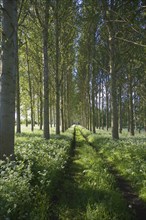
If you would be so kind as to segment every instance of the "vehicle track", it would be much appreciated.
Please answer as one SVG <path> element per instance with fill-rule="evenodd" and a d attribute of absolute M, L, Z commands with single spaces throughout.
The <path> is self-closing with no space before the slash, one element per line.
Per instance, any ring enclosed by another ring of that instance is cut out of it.
<path fill-rule="evenodd" d="M 51 204 L 48 209 L 48 220 L 59 220 L 59 213 L 58 209 L 60 198 L 64 192 L 64 186 L 65 182 L 70 181 L 74 181 L 70 179 L 73 177 L 71 176 L 72 172 L 72 164 L 75 152 L 76 142 L 76 130 L 74 126 L 74 128 L 73 139 L 71 145 L 70 151 L 69 154 L 69 158 L 66 164 L 66 165 L 63 170 L 62 173 L 60 173 L 59 181 L 57 183 L 53 188 L 54 188 L 53 193 L 53 195 L 51 199 Z M 69 197 L 73 195 L 70 195 L 70 192 L 67 192 L 68 195 L 66 196 Z"/>
<path fill-rule="evenodd" d="M 103 160 L 110 174 L 114 175 L 116 182 L 116 184 L 126 201 L 129 207 L 130 212 L 133 214 L 134 220 L 136 217 L 136 220 L 146 220 L 146 203 L 140 198 L 139 197 L 135 191 L 132 187 L 129 181 L 126 180 L 119 172 L 114 166 L 114 165 L 109 162 L 103 154 L 98 152 L 97 148 L 91 143 L 89 142 L 87 138 L 83 133 L 80 129 L 81 134 L 85 139 L 88 144 L 92 147 L 93 147 Z"/>

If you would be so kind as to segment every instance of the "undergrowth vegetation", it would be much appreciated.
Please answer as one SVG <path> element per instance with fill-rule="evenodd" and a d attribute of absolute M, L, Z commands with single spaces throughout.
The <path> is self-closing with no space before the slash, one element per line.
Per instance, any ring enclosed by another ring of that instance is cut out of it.
<path fill-rule="evenodd" d="M 112 140 L 109 133 L 105 131 L 101 131 L 97 130 L 97 134 L 92 134 L 88 132 L 88 141 L 92 143 L 99 152 L 101 154 L 106 157 L 108 161 L 114 165 L 124 177 L 128 180 L 139 195 L 145 202 L 146 200 L 146 162 L 145 164 L 146 158 L 146 138 L 145 134 L 138 134 L 138 133 L 133 137 L 127 136 L 127 133 L 125 132 L 121 135 L 120 140 L 114 141 L 116 140 Z"/>
<path fill-rule="evenodd" d="M 97 130 L 96 135 L 80 126 L 76 126 L 76 141 L 74 141 L 74 127 L 72 127 L 63 134 L 58 136 L 52 134 L 51 139 L 48 141 L 43 138 L 41 132 L 29 133 L 25 132 L 16 136 L 15 155 L 15 161 L 11 161 L 7 157 L 5 161 L 0 161 L 0 220 L 43 220 L 54 219 L 54 213 L 58 220 L 116 220 L 127 220 L 134 219 L 132 211 L 128 203 L 124 200 L 122 195 L 117 187 L 114 175 L 109 172 L 108 163 L 111 163 L 130 183 L 142 199 L 146 201 L 146 166 L 145 162 L 146 158 L 146 140 L 145 136 L 137 136 L 130 138 L 123 134 L 119 141 L 112 140 L 109 132 Z"/>
<path fill-rule="evenodd" d="M 73 128 L 71 128 L 63 134 L 59 136 L 55 136 L 48 141 L 43 139 L 41 133 L 37 133 L 36 135 L 24 133 L 22 135 L 18 135 L 16 139 L 15 151 L 16 157 L 15 161 L 10 161 L 8 157 L 5 161 L 0 161 L 0 220 L 15 220 L 19 219 L 36 220 L 43 220 L 47 219 L 51 208 L 51 200 L 56 186 L 58 182 L 62 172 L 70 156 L 71 147 L 73 138 Z"/>
<path fill-rule="evenodd" d="M 78 126 L 76 129 L 76 145 L 75 156 L 72 163 L 70 172 L 71 176 L 66 179 L 63 187 L 63 191 L 66 196 L 62 196 L 59 206 L 60 211 L 59 218 L 61 220 L 71 219 L 78 220 L 118 220 L 116 219 L 125 220 L 130 220 L 131 218 L 129 211 L 128 204 L 126 204 L 116 186 L 114 177 L 109 173 L 107 168 L 103 162 L 101 158 L 92 147 L 88 144 L 83 135 L 88 135 L 91 133 L 84 128 L 84 132 L 81 127 Z M 80 131 L 82 129 L 83 136 Z"/>

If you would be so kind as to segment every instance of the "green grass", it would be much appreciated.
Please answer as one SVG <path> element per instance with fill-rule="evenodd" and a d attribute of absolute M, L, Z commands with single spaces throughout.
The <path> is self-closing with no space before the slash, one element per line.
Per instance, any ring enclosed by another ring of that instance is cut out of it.
<path fill-rule="evenodd" d="M 102 159 L 98 156 L 93 148 L 87 143 L 83 137 L 80 132 L 81 126 L 77 127 L 76 138 L 77 144 L 75 153 L 75 157 L 68 172 L 70 175 L 66 177 L 63 186 L 63 192 L 60 197 L 59 210 L 59 219 L 62 220 L 97 220 L 119 220 L 127 220 L 131 219 L 128 208 L 128 204 L 126 204 L 116 187 L 114 178 L 108 173 L 107 169 L 103 163 Z M 84 134 L 89 134 L 90 132 L 84 129 Z"/>
<path fill-rule="evenodd" d="M 24 132 L 16 137 L 15 151 L 16 157 L 16 161 L 9 161 L 9 157 L 6 161 L 0 161 L 0 219 L 4 220 L 6 219 L 15 220 L 19 219 L 21 220 L 25 219 L 29 220 L 43 220 L 48 219 L 48 213 L 51 206 L 52 201 L 51 200 L 54 193 L 55 188 L 58 182 L 61 177 L 63 170 L 70 156 L 70 152 L 73 135 L 73 128 L 72 128 L 60 136 L 54 136 L 48 141 L 42 138 L 42 132 L 38 131 L 36 133 Z"/>
<path fill-rule="evenodd" d="M 107 165 L 102 159 L 101 154 L 116 167 L 123 176 L 130 181 L 132 185 L 141 197 L 146 201 L 146 166 L 145 162 L 146 158 L 146 136 L 143 134 L 138 134 L 134 137 L 130 137 L 125 131 L 120 137 L 120 140 L 114 142 L 111 138 L 111 132 L 97 130 L 97 134 L 94 134 L 78 125 L 76 131 L 76 148 L 74 153 L 71 158 L 71 152 L 74 128 L 71 128 L 63 134 L 56 136 L 53 130 L 51 133 L 51 139 L 48 141 L 43 138 L 43 133 L 37 129 L 32 133 L 28 128 L 23 130 L 22 134 L 17 134 L 15 147 L 16 161 L 9 161 L 8 157 L 6 162 L 0 160 L 0 219 L 5 220 L 7 219 L 12 220 L 22 219 L 33 220 L 45 220 L 52 219 L 52 212 L 62 220 L 128 220 L 132 219 L 129 213 L 129 209 L 121 194 L 117 189 L 114 177 L 108 171 Z M 81 134 L 81 131 L 95 147 L 95 149 L 92 148 Z M 56 204 L 53 201 L 54 195 L 57 197 Z"/>
<path fill-rule="evenodd" d="M 146 162 L 146 134 L 144 133 L 138 134 L 138 133 L 133 137 L 132 137 L 124 131 L 122 135 L 120 136 L 120 140 L 116 141 L 112 140 L 110 136 L 109 132 L 97 130 L 97 134 L 92 134 L 88 135 L 88 140 L 95 146 L 97 150 L 107 158 L 107 160 L 111 162 L 127 180 L 129 180 L 134 189 L 135 189 L 141 198 L 145 201 L 146 201 L 146 165 L 145 160 Z"/>

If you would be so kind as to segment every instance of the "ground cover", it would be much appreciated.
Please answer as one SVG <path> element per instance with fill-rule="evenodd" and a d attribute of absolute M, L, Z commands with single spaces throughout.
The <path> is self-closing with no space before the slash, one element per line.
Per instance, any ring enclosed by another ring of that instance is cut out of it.
<path fill-rule="evenodd" d="M 97 131 L 96 135 L 92 134 L 88 135 L 88 140 L 98 149 L 99 153 L 103 154 L 108 160 L 109 161 L 114 164 L 121 174 L 128 180 L 129 180 L 132 186 L 138 193 L 141 198 L 145 201 L 146 201 L 146 162 L 145 164 L 146 158 L 146 136 L 143 134 L 138 134 L 134 137 L 126 137 L 126 133 L 125 132 L 122 136 L 121 134 L 121 139 L 117 141 L 112 140 L 109 135 L 109 134 L 104 131 Z"/>
<path fill-rule="evenodd" d="M 137 133 L 135 137 L 131 137 L 125 132 L 121 135 L 120 140 L 112 140 L 110 136 L 110 132 L 105 131 L 97 130 L 97 134 L 93 134 L 86 130 L 87 129 L 82 128 L 82 132 L 83 132 L 87 140 L 91 145 L 96 150 L 103 160 L 107 166 L 109 170 L 115 177 L 118 186 L 129 204 L 129 207 L 135 212 L 136 218 L 141 219 L 145 219 L 146 211 L 146 202 L 145 204 L 146 198 L 145 194 L 146 188 L 145 180 L 146 174 L 145 176 L 146 171 L 145 156 L 146 140 L 144 132 L 141 134 Z"/>
<path fill-rule="evenodd" d="M 23 133 L 17 136 L 16 141 L 15 149 L 16 155 L 16 161 L 10 161 L 8 157 L 5 161 L 0 161 L 0 219 L 3 220 L 7 219 L 14 220 L 18 219 L 43 220 L 48 219 L 48 214 L 50 211 L 52 204 L 52 199 L 56 185 L 61 177 L 62 171 L 66 165 L 69 157 L 73 138 L 73 128 L 71 128 L 62 135 L 58 136 L 53 136 L 49 141 L 42 139 L 42 132 L 34 133 Z"/>
<path fill-rule="evenodd" d="M 145 137 L 136 136 L 135 138 L 128 138 L 124 134 L 119 141 L 113 141 L 110 137 L 111 134 L 104 131 L 97 131 L 97 134 L 93 134 L 89 131 L 80 126 L 76 126 L 74 134 L 74 126 L 63 134 L 58 136 L 52 134 L 51 138 L 48 142 L 42 138 L 42 132 L 36 130 L 34 133 L 24 132 L 20 135 L 17 135 L 15 148 L 16 156 L 16 161 L 11 161 L 7 158 L 5 162 L 1 160 L 0 169 L 0 219 L 5 220 L 21 219 L 42 220 L 54 219 L 59 220 L 118 220 L 135 220 L 134 214 L 130 204 L 125 200 L 117 185 L 116 179 L 114 175 L 108 167 L 109 163 L 113 165 L 121 174 L 125 179 L 129 181 L 141 198 L 145 201 Z"/>
<path fill-rule="evenodd" d="M 64 176 L 64 180 L 61 185 L 60 194 L 58 194 L 59 199 L 58 204 L 58 219 L 63 220 L 98 220 L 115 220 L 119 219 L 122 220 L 126 220 L 132 219 L 129 211 L 128 204 L 126 204 L 121 194 L 115 185 L 115 181 L 113 177 L 109 172 L 102 160 L 96 153 L 96 152 L 87 142 L 80 132 L 81 128 L 80 126 L 77 126 L 76 131 L 76 141 L 75 152 L 71 162 Z M 89 132 L 86 130 L 87 134 Z"/>

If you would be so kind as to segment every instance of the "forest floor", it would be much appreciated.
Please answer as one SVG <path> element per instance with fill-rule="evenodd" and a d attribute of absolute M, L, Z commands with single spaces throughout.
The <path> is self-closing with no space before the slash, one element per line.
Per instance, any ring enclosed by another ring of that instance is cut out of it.
<path fill-rule="evenodd" d="M 146 220 L 146 133 L 137 134 L 132 138 L 125 130 L 120 136 L 120 140 L 113 140 L 111 137 L 111 131 L 96 129 L 96 135 L 79 125 L 73 126 L 59 136 L 56 137 L 54 127 L 51 131 L 51 139 L 48 141 L 44 139 L 42 133 L 36 126 L 34 133 L 27 130 L 31 128 L 25 128 L 25 131 L 20 134 L 17 134 L 15 147 L 16 161 L 10 161 L 8 157 L 6 161 L 0 161 L 0 217 L 1 220 L 9 219 L 46 220 Z"/>
<path fill-rule="evenodd" d="M 131 183 L 124 178 L 115 167 L 115 166 L 106 159 L 102 153 L 100 153 L 96 150 L 97 154 L 99 153 L 99 154 L 103 161 L 105 165 L 108 169 L 109 173 L 113 175 L 115 179 L 117 187 L 118 187 L 124 198 L 127 204 L 129 204 L 128 206 L 132 211 L 132 213 L 134 213 L 136 219 L 139 220 L 146 220 L 146 203 L 140 198 L 131 185 Z M 89 143 L 87 137 L 81 132 L 82 136 L 84 137 L 86 141 L 91 147 L 95 148 L 95 146 L 93 144 Z"/>
<path fill-rule="evenodd" d="M 87 219 L 92 220 L 117 220 L 115 219 L 124 220 L 146 220 L 146 205 L 139 197 L 135 192 L 132 187 L 130 183 L 121 175 L 113 165 L 107 161 L 105 157 L 95 150 L 93 145 L 89 143 L 86 137 L 80 129 L 76 129 L 75 135 L 74 146 L 75 149 L 71 157 L 69 162 L 66 167 L 64 173 L 62 180 L 58 185 L 53 201 L 52 210 L 53 210 L 52 215 L 50 219 L 57 220 L 83 220 Z M 95 168 L 95 164 L 100 166 Z M 115 197 L 114 193 L 117 193 Z"/>

